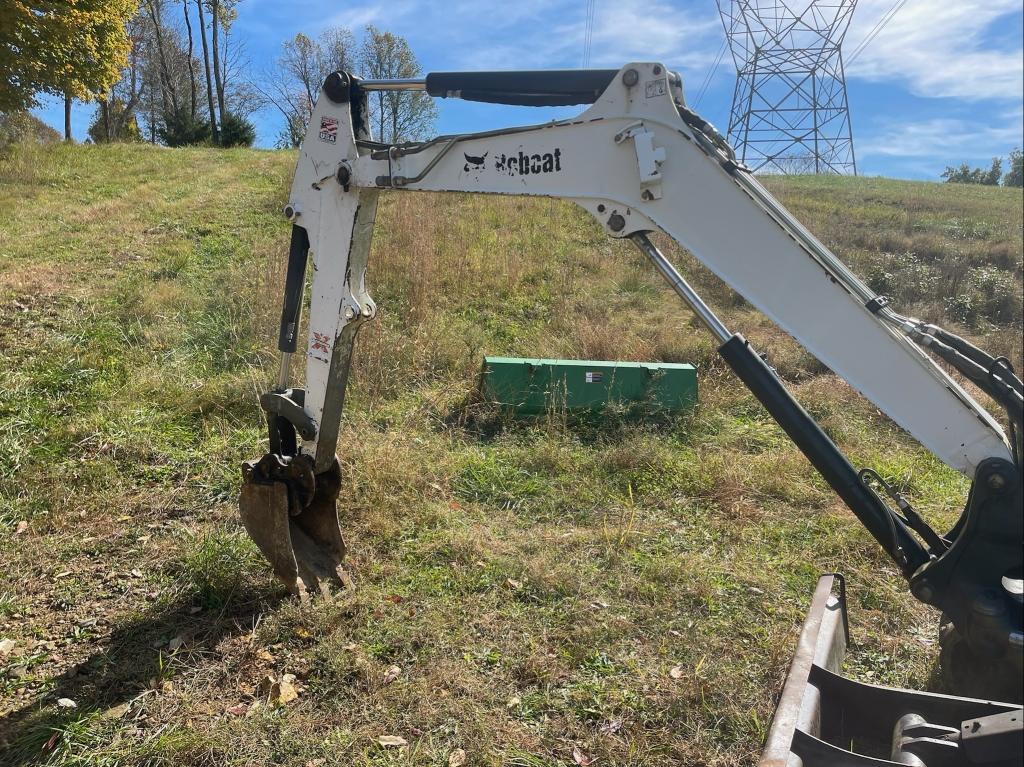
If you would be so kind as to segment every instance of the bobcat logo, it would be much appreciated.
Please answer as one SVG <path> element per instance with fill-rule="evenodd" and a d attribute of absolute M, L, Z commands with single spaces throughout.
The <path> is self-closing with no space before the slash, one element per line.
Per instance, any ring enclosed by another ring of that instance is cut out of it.
<path fill-rule="evenodd" d="M 485 152 L 482 156 L 474 156 L 464 153 L 464 156 L 466 160 L 466 164 L 464 166 L 464 171 L 468 172 L 472 170 L 480 170 L 484 168 L 486 158 L 489 152 Z"/>

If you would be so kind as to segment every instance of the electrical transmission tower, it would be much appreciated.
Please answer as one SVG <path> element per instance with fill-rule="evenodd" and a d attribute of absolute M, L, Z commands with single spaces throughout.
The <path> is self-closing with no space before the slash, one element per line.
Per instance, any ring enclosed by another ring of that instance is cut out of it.
<path fill-rule="evenodd" d="M 857 0 L 716 0 L 737 71 L 728 135 L 739 156 L 752 170 L 773 173 L 857 174 L 841 49 Z"/>

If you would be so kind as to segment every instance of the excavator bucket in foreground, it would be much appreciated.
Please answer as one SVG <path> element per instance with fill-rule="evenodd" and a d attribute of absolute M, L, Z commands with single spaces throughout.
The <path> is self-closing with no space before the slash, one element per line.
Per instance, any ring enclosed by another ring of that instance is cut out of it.
<path fill-rule="evenodd" d="M 1015 767 L 1021 764 L 1021 706 L 1013 704 L 878 686 L 855 681 L 839 674 L 849 639 L 845 585 L 841 575 L 829 574 L 820 577 L 774 716 L 759 767 L 881 767 L 885 765 L 921 767 Z"/>
<path fill-rule="evenodd" d="M 243 463 L 243 482 L 239 502 L 241 518 L 248 533 L 290 592 L 304 598 L 311 592 L 327 592 L 331 586 L 349 586 L 349 580 L 342 566 L 346 547 L 339 526 L 336 506 L 341 474 L 337 458 L 329 470 L 313 477 L 310 461 L 303 456 L 285 457 L 268 453 L 260 459 Z"/>

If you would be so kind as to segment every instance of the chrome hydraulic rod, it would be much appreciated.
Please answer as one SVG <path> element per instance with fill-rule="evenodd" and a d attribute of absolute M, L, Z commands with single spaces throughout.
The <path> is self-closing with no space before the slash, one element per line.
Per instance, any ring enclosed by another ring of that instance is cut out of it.
<path fill-rule="evenodd" d="M 731 333 L 668 259 L 658 249 L 642 231 L 628 236 L 649 259 L 677 294 L 693 311 L 719 342 L 719 353 L 734 372 L 751 391 L 835 491 L 896 562 L 908 579 L 928 560 L 928 554 L 899 518 L 893 515 L 874 491 L 861 480 L 858 473 L 838 447 L 794 398 L 777 374 L 741 335 Z"/>
<path fill-rule="evenodd" d="M 369 91 L 422 91 L 426 89 L 426 78 L 408 78 L 406 79 L 386 79 L 364 80 L 357 81 L 359 88 Z"/>
<path fill-rule="evenodd" d="M 645 233 L 637 232 L 629 237 L 647 257 L 680 298 L 688 305 L 719 342 L 723 344 L 730 340 L 733 335 L 687 282 L 674 266 L 658 249 L 650 240 Z"/>

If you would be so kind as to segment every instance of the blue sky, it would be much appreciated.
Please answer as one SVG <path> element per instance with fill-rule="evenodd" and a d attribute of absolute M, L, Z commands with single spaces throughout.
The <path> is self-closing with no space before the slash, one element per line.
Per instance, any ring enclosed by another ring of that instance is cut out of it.
<path fill-rule="evenodd" d="M 846 71 L 858 166 L 863 174 L 935 179 L 946 165 L 966 161 L 980 166 L 1024 143 L 1024 13 L 1020 0 L 909 0 Z M 370 23 L 406 36 L 426 70 L 563 68 L 581 65 L 587 0 L 450 0 L 441 3 L 422 0 L 339 2 L 328 0 L 242 0 L 234 34 L 244 41 L 254 75 L 270 66 L 284 40 L 301 31 L 314 36 L 328 25 L 348 26 L 357 31 Z M 691 107 L 725 37 L 713 0 L 597 0 L 590 63 L 596 67 L 617 67 L 632 60 L 659 60 L 682 74 Z M 440 100 L 439 132 L 462 132 L 569 116 L 580 110 L 522 109 Z M 725 55 L 697 109 L 725 131 L 735 76 L 731 60 Z M 893 0 L 860 0 L 847 36 L 846 51 L 852 51 L 893 4 Z M 277 115 L 269 111 L 255 116 L 261 145 L 271 146 L 281 126 Z M 83 138 L 93 107 L 78 104 L 72 117 L 76 136 Z M 36 111 L 52 125 L 62 125 L 60 105 L 49 103 Z"/>

